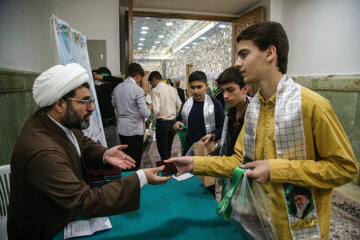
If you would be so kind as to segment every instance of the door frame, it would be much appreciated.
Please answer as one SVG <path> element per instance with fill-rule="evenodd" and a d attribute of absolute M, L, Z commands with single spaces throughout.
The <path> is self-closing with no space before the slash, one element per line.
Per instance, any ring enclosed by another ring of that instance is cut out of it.
<path fill-rule="evenodd" d="M 133 60 L 133 17 L 150 17 L 157 18 L 180 19 L 197 20 L 206 21 L 229 22 L 231 22 L 237 19 L 237 17 L 221 16 L 210 15 L 188 14 L 184 14 L 169 12 L 155 12 L 137 11 L 133 11 L 133 0 L 128 0 L 128 9 L 125 13 L 125 22 L 128 24 L 125 24 L 125 31 L 124 31 L 127 36 L 125 36 L 125 43 L 128 47 L 128 51 L 126 52 L 124 57 L 127 64 L 125 65 L 128 66 Z"/>
<path fill-rule="evenodd" d="M 190 87 L 188 83 L 188 80 L 190 75 L 193 71 L 193 63 L 187 63 L 186 66 L 186 80 L 185 78 L 186 86 L 186 97 L 189 98 L 191 94 Z"/>
<path fill-rule="evenodd" d="M 232 63 L 236 62 L 235 61 L 236 51 L 236 34 L 234 25 L 239 22 L 249 20 L 247 21 L 251 21 L 255 18 L 255 23 L 264 22 L 265 13 L 264 15 L 265 10 L 264 6 L 260 6 L 243 14 L 239 17 L 220 16 L 208 15 L 188 14 L 184 14 L 169 12 L 155 12 L 137 11 L 133 11 L 133 0 L 128 0 L 128 11 L 125 11 L 126 21 L 127 19 L 127 24 L 125 24 L 125 33 L 129 34 L 125 38 L 127 42 L 128 48 L 128 52 L 125 53 L 124 59 L 129 65 L 133 60 L 133 17 L 150 17 L 157 18 L 180 19 L 198 20 L 207 21 L 228 22 L 232 22 L 233 27 L 232 28 Z"/>

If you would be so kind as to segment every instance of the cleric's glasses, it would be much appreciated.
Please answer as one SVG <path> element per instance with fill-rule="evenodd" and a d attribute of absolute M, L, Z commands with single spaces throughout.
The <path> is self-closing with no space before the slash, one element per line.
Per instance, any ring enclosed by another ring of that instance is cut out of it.
<path fill-rule="evenodd" d="M 88 107 L 92 106 L 90 105 L 93 104 L 95 100 L 93 98 L 85 99 L 68 98 L 67 98 L 68 99 L 72 101 L 76 101 L 82 103 L 82 104 L 86 104 L 87 108 Z"/>

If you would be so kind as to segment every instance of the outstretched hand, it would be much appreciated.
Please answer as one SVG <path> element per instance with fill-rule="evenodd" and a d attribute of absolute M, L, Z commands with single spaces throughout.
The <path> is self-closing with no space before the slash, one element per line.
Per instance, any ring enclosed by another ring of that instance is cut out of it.
<path fill-rule="evenodd" d="M 257 182 L 261 184 L 265 183 L 269 180 L 270 176 L 270 164 L 268 160 L 258 160 L 256 161 L 247 163 L 247 164 L 239 166 L 242 168 L 246 168 L 244 169 L 250 168 L 254 168 L 253 170 L 246 172 L 245 171 L 245 175 L 252 178 Z"/>
<path fill-rule="evenodd" d="M 204 136 L 201 138 L 201 141 L 203 141 L 204 145 L 208 143 L 208 142 L 212 140 L 213 136 L 212 134 L 208 134 Z"/>
<path fill-rule="evenodd" d="M 177 169 L 177 173 L 176 176 L 179 176 L 185 173 L 193 170 L 193 157 L 191 156 L 181 156 L 183 157 L 178 157 L 167 159 L 169 160 L 164 160 L 164 162 L 169 163 L 173 163 Z"/>
<path fill-rule="evenodd" d="M 159 167 L 154 168 L 150 168 L 144 169 L 143 170 L 145 174 L 149 184 L 156 185 L 160 184 L 164 184 L 173 176 L 166 176 L 162 177 L 158 176 L 158 173 L 162 171 L 165 167 L 164 165 Z"/>
<path fill-rule="evenodd" d="M 123 170 L 127 170 L 135 167 L 135 160 L 134 160 L 129 156 L 122 151 L 123 149 L 127 148 L 127 145 L 117 145 L 107 150 L 106 155 L 105 153 L 104 159 L 107 163 L 111 165 L 119 168 Z"/>

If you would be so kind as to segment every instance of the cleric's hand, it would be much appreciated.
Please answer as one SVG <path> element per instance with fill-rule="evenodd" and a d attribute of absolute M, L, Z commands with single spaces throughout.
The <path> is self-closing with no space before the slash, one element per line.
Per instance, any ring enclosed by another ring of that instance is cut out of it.
<path fill-rule="evenodd" d="M 254 168 L 253 170 L 246 172 L 245 171 L 245 175 L 252 178 L 257 182 L 261 184 L 265 183 L 269 180 L 270 176 L 270 165 L 269 160 L 258 160 L 256 161 L 247 163 L 247 164 L 239 166 L 242 168 L 246 168 L 244 169 L 250 168 Z"/>
<path fill-rule="evenodd" d="M 156 185 L 160 184 L 164 184 L 173 176 L 166 176 L 162 177 L 158 176 L 158 173 L 162 171 L 165 167 L 164 165 L 159 167 L 153 168 L 141 169 L 143 170 L 145 175 L 147 179 L 149 184 Z"/>
<path fill-rule="evenodd" d="M 167 163 L 172 163 L 176 166 L 177 170 L 177 172 L 176 176 L 179 176 L 185 173 L 193 170 L 193 157 L 191 156 L 184 156 L 180 157 L 177 157 L 168 159 L 163 161 Z"/>
<path fill-rule="evenodd" d="M 129 156 L 122 151 L 123 149 L 127 148 L 127 145 L 117 145 L 107 150 L 107 152 L 105 154 L 104 159 L 107 163 L 111 165 L 119 168 L 123 170 L 125 170 L 130 169 L 135 167 L 135 160 L 134 160 Z"/>

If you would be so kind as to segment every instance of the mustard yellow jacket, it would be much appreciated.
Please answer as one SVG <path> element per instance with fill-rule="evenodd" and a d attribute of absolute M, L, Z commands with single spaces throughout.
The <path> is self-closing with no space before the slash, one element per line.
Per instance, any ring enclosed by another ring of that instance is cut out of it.
<path fill-rule="evenodd" d="M 277 159 L 274 129 L 274 115 L 276 94 L 266 102 L 260 94 L 261 105 L 256 134 L 255 151 L 255 160 L 269 160 L 270 166 L 270 178 L 268 182 L 262 185 L 264 190 L 272 195 L 272 211 L 279 239 L 291 239 L 286 206 L 281 183 L 289 183 L 301 186 L 312 186 L 322 239 L 328 239 L 331 213 L 331 197 L 333 188 L 347 183 L 358 176 L 358 166 L 350 143 L 328 100 L 316 93 L 302 86 L 301 91 L 303 120 L 307 159 L 301 160 Z M 218 177 L 231 177 L 235 167 L 242 164 L 244 136 L 244 126 L 235 145 L 235 154 L 229 157 L 194 157 L 194 165 L 193 174 L 208 175 Z"/>

